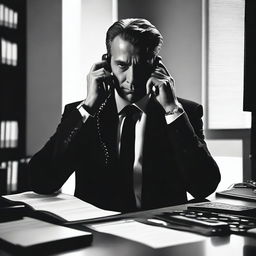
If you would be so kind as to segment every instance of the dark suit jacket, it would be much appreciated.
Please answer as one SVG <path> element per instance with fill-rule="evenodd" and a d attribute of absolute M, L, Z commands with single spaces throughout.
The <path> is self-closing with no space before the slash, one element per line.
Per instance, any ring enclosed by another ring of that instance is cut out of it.
<path fill-rule="evenodd" d="M 61 188 L 72 172 L 76 171 L 76 182 L 75 195 L 81 199 L 91 203 L 101 208 L 115 210 L 124 212 L 136 210 L 135 203 L 127 177 L 119 166 L 116 151 L 116 140 L 118 117 L 114 97 L 110 97 L 106 104 L 97 116 L 91 117 L 84 123 L 79 112 L 76 108 L 79 102 L 68 104 L 65 108 L 61 121 L 55 133 L 41 150 L 32 157 L 29 166 L 31 173 L 31 184 L 34 191 L 40 193 L 51 193 Z M 203 199 L 215 190 L 220 180 L 220 175 L 218 167 L 208 151 L 204 139 L 201 120 L 203 113 L 202 106 L 194 102 L 183 99 L 178 99 L 186 112 L 171 124 L 166 125 L 163 109 L 156 100 L 151 99 L 147 107 L 147 120 L 143 152 L 142 209 L 158 208 L 183 203 L 187 201 L 186 190 L 197 199 Z"/>

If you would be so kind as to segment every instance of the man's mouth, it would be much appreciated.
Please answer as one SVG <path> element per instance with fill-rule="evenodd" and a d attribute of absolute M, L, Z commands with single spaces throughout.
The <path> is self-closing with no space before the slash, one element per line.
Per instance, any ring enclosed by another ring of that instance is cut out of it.
<path fill-rule="evenodd" d="M 123 89 L 121 90 L 127 94 L 132 94 L 136 91 L 134 90 L 128 89 L 126 88 L 121 88 Z"/>

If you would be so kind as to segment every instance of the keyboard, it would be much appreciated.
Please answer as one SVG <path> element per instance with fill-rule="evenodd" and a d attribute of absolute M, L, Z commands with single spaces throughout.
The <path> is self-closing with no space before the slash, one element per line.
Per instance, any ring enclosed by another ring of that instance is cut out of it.
<path fill-rule="evenodd" d="M 230 233 L 241 235 L 256 236 L 256 218 L 236 215 L 233 215 L 225 213 L 208 212 L 202 211 L 187 210 L 183 210 L 181 211 L 165 212 L 160 215 L 166 219 L 168 219 L 168 217 L 172 218 L 172 216 L 184 216 L 185 218 L 192 219 L 200 221 L 218 221 L 222 222 L 227 223 L 229 227 Z"/>

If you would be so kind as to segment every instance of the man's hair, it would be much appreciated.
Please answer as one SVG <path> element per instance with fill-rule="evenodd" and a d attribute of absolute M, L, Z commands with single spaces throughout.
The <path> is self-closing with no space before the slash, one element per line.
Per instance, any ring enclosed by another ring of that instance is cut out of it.
<path fill-rule="evenodd" d="M 128 19 L 122 19 L 114 23 L 108 30 L 106 36 L 106 46 L 108 55 L 111 55 L 111 44 L 116 36 L 120 36 L 123 40 L 127 40 L 134 46 L 139 48 L 147 58 L 151 59 L 158 55 L 159 52 L 163 43 L 163 38 L 159 31 L 157 30 L 155 26 L 151 24 L 148 20 L 140 18 L 130 18 Z"/>

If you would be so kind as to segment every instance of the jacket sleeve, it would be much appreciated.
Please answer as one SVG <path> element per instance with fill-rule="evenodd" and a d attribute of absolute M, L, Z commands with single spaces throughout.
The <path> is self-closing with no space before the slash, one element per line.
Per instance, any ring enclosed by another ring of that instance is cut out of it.
<path fill-rule="evenodd" d="M 80 114 L 76 107 L 71 107 L 67 105 L 62 116 L 61 121 L 57 128 L 55 133 L 48 141 L 41 150 L 34 155 L 30 161 L 28 166 L 30 175 L 30 181 L 31 189 L 37 193 L 48 194 L 52 193 L 60 189 L 61 187 L 76 168 L 74 159 L 77 151 L 76 147 L 76 143 L 74 143 L 74 139 L 81 129 L 82 125 L 86 126 L 86 130 L 90 125 L 90 118 L 83 124 L 81 115 Z"/>
<path fill-rule="evenodd" d="M 220 174 L 218 166 L 208 150 L 206 143 L 204 140 L 202 116 L 203 116 L 203 109 L 201 105 L 197 105 L 190 114 L 189 118 L 186 112 L 167 127 L 168 131 L 168 137 L 175 154 L 179 168 L 187 190 L 194 198 L 201 199 L 206 197 L 215 191 L 220 180 Z"/>

